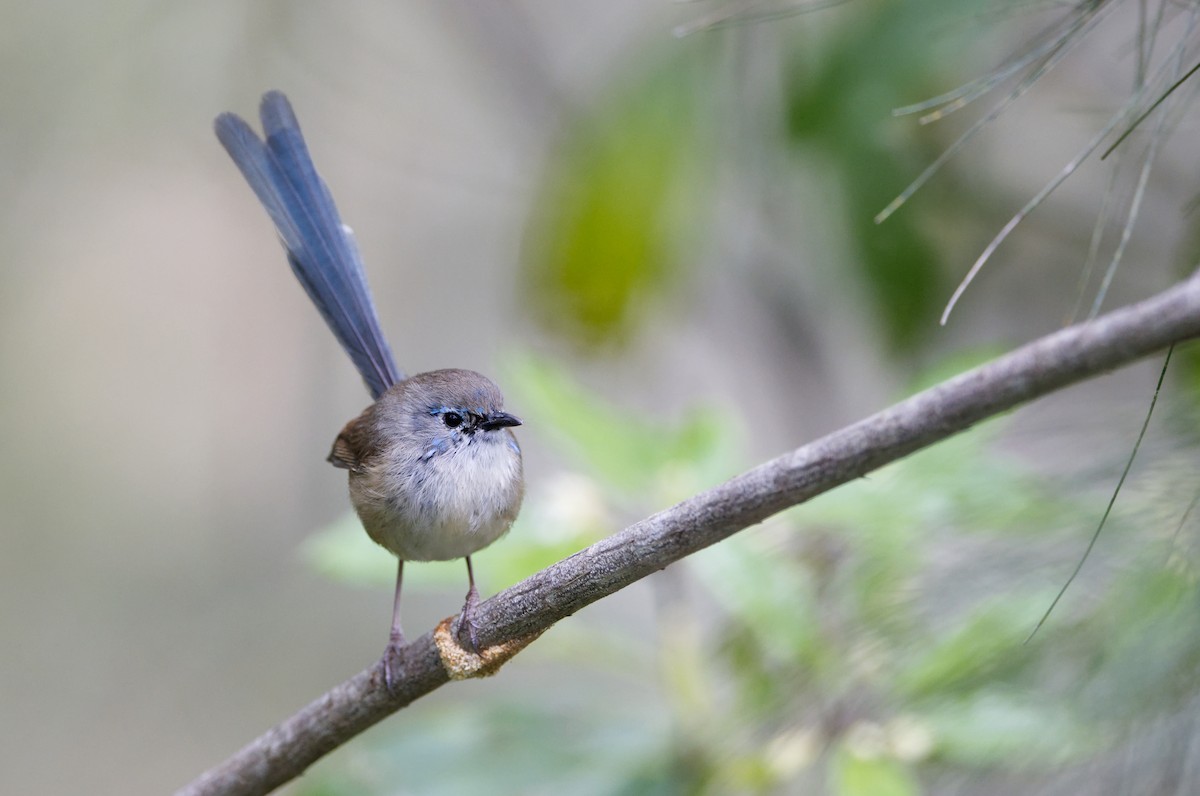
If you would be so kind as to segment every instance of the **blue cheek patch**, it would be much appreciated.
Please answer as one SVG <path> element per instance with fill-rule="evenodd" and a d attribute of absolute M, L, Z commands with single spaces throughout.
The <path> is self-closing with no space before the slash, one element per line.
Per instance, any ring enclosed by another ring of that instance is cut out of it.
<path fill-rule="evenodd" d="M 427 461 L 436 455 L 447 452 L 451 445 L 449 437 L 439 437 L 433 441 L 428 449 L 420 456 L 421 461 Z"/>

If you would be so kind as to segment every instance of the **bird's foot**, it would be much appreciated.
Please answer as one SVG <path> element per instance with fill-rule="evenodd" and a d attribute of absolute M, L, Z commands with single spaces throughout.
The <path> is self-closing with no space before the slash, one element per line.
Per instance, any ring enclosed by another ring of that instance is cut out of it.
<path fill-rule="evenodd" d="M 389 638 L 389 642 L 382 656 L 383 669 L 385 685 L 389 693 L 394 694 L 396 687 L 403 678 L 405 669 L 403 657 L 401 653 L 406 641 L 402 633 L 393 631 Z"/>
<path fill-rule="evenodd" d="M 461 611 L 456 635 L 460 646 L 477 655 L 479 654 L 479 646 L 477 636 L 477 624 L 475 618 L 475 610 L 480 598 L 476 588 L 473 583 L 469 588 L 462 611 Z"/>

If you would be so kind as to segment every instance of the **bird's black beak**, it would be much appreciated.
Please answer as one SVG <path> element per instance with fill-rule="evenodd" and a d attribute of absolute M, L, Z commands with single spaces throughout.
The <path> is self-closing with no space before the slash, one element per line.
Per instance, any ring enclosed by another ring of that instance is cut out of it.
<path fill-rule="evenodd" d="M 479 424 L 479 428 L 485 431 L 492 431 L 507 427 L 522 426 L 522 421 L 518 418 L 505 412 L 496 412 L 487 415 L 483 422 Z"/>

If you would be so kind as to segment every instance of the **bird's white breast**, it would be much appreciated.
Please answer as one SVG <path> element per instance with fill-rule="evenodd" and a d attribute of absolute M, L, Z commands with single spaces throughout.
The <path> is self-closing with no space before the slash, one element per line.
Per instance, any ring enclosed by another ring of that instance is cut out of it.
<path fill-rule="evenodd" d="M 385 457 L 378 466 L 350 476 L 351 498 L 370 537 L 405 561 L 449 560 L 469 555 L 492 543 L 509 529 L 519 510 L 523 492 L 521 456 L 510 433 L 480 435 L 467 443 L 416 463 Z"/>

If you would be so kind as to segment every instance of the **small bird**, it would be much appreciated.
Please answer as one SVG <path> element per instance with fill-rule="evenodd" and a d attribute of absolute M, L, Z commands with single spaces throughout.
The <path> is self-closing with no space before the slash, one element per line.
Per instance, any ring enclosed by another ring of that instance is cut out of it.
<path fill-rule="evenodd" d="M 478 652 L 474 614 L 478 599 L 470 556 L 508 532 L 518 513 L 524 492 L 521 450 L 511 429 L 522 422 L 504 410 L 501 392 L 491 380 L 471 370 L 443 369 L 406 377 L 397 367 L 379 323 L 352 231 L 343 224 L 325 182 L 317 174 L 292 107 L 284 94 L 273 90 L 262 97 L 260 113 L 265 138 L 261 139 L 244 119 L 227 112 L 215 119 L 215 133 L 274 222 L 292 270 L 361 375 L 375 403 L 345 425 L 335 441 L 327 461 L 348 471 L 350 499 L 369 537 L 398 557 L 392 627 L 383 658 L 386 684 L 390 690 L 402 674 L 400 600 L 404 561 L 466 559 L 469 587 L 457 630 L 459 643 Z"/>

